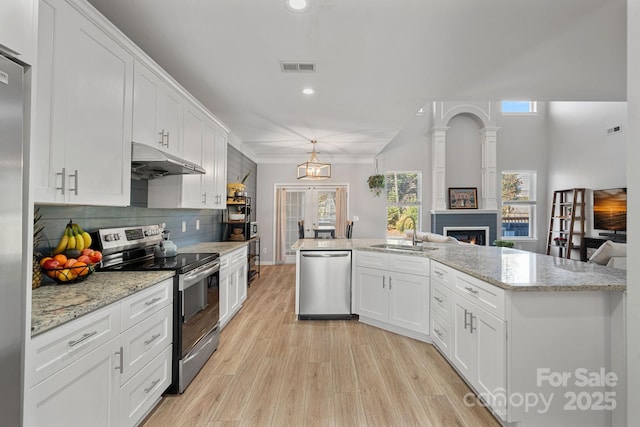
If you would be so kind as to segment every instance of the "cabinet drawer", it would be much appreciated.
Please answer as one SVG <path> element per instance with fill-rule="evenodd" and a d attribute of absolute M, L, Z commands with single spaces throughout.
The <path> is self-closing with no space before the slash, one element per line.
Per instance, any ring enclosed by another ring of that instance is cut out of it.
<path fill-rule="evenodd" d="M 123 372 L 121 383 L 123 384 L 129 380 L 132 376 L 153 359 L 167 346 L 170 346 L 172 342 L 172 315 L 173 305 L 170 304 L 122 333 L 121 345 L 123 346 Z"/>
<path fill-rule="evenodd" d="M 443 319 L 435 312 L 431 318 L 431 334 L 434 344 L 441 350 L 444 355 L 448 357 L 450 356 L 451 338 L 451 324 Z"/>
<path fill-rule="evenodd" d="M 442 284 L 446 284 L 450 283 L 452 274 L 452 269 L 440 263 L 433 261 L 431 264 L 431 276 L 432 280 L 436 280 Z"/>
<path fill-rule="evenodd" d="M 489 313 L 503 320 L 505 319 L 505 293 L 503 289 L 497 287 L 481 281 L 463 273 L 456 272 L 455 283 L 455 288 L 456 292 L 468 300 L 472 302 Z"/>
<path fill-rule="evenodd" d="M 365 267 L 370 268 L 387 270 L 389 265 L 388 258 L 389 258 L 388 254 L 384 253 L 365 251 L 356 251 L 356 266 L 361 267 Z"/>
<path fill-rule="evenodd" d="M 119 335 L 121 329 L 120 322 L 120 306 L 118 302 L 104 308 L 88 314 L 43 334 L 33 338 L 31 347 L 32 375 L 29 382 L 30 386 L 34 385 L 92 351 L 113 338 Z"/>
<path fill-rule="evenodd" d="M 129 297 L 122 301 L 122 330 L 126 330 L 166 305 L 171 304 L 173 300 L 173 279 L 168 279 L 145 290 L 139 292 Z"/>
<path fill-rule="evenodd" d="M 171 383 L 171 369 L 172 347 L 168 346 L 146 366 L 121 388 L 120 399 L 120 404 L 121 426 L 131 426 L 135 425 L 154 407 L 156 402 Z"/>
<path fill-rule="evenodd" d="M 230 267 L 232 268 L 237 267 L 237 266 L 247 262 L 247 258 L 246 247 L 241 248 L 235 251 L 231 254 Z"/>
<path fill-rule="evenodd" d="M 392 254 L 388 256 L 389 270 L 402 273 L 406 273 L 424 276 L 429 276 L 430 261 L 429 258 L 420 256 L 398 255 Z"/>
<path fill-rule="evenodd" d="M 452 318 L 451 291 L 447 288 L 441 284 L 434 280 L 431 284 L 431 291 L 432 295 L 431 306 L 434 311 L 441 315 L 443 319 L 450 323 L 452 322 Z"/>

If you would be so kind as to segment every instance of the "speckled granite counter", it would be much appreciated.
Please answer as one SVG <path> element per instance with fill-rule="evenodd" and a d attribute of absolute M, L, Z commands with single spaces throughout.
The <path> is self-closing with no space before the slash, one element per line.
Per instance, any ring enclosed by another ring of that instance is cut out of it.
<path fill-rule="evenodd" d="M 31 336 L 35 336 L 62 324 L 115 302 L 137 292 L 174 276 L 174 271 L 154 271 L 152 272 L 97 272 L 92 275 L 82 282 L 68 285 L 45 285 L 33 290 L 32 296 Z"/>
<path fill-rule="evenodd" d="M 218 253 L 221 255 L 228 253 L 240 247 L 248 245 L 248 241 L 224 241 L 222 242 L 203 242 L 192 245 L 187 247 L 179 248 L 178 252 L 181 253 L 195 252 L 206 253 Z"/>
<path fill-rule="evenodd" d="M 468 245 L 426 243 L 425 246 L 433 249 L 419 252 L 391 251 L 381 248 L 371 248 L 372 245 L 386 243 L 385 239 L 303 239 L 296 242 L 292 248 L 303 250 L 338 250 L 351 249 L 399 253 L 406 255 L 427 257 L 501 288 L 516 291 L 626 291 L 626 271 L 574 260 L 563 259 L 535 253 L 506 248 Z"/>

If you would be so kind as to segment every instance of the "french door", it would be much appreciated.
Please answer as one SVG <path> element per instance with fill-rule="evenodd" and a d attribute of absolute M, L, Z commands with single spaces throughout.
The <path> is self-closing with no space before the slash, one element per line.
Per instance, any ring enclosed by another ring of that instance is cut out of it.
<path fill-rule="evenodd" d="M 298 221 L 304 221 L 304 238 L 314 238 L 314 233 L 313 228 L 317 226 L 335 226 L 336 222 L 336 190 L 338 186 L 320 186 L 310 187 L 286 186 L 286 248 L 289 248 L 298 240 Z M 287 249 L 286 256 L 286 263 L 295 263 L 295 251 Z"/>

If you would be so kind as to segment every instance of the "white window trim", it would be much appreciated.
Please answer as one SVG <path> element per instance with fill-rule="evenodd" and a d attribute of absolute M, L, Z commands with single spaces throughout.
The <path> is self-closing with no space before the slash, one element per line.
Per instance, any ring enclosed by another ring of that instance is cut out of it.
<path fill-rule="evenodd" d="M 537 225 L 538 221 L 537 186 L 537 171 L 533 170 L 505 170 L 501 172 L 501 177 L 505 174 L 520 174 L 527 173 L 535 176 L 535 181 L 530 185 L 529 192 L 533 199 L 527 200 L 516 200 L 506 201 L 501 199 L 501 208 L 505 205 L 533 206 L 534 210 L 530 224 L 531 232 L 531 236 L 501 236 L 499 239 L 517 242 L 538 242 L 538 229 Z M 502 228 L 502 216 L 500 219 L 500 231 Z"/>
<path fill-rule="evenodd" d="M 501 114 L 507 116 L 511 115 L 514 116 L 534 116 L 538 115 L 537 101 L 515 100 L 504 100 L 500 102 Z M 504 112 L 502 109 L 502 102 L 529 102 L 530 106 L 530 111 L 526 112 Z"/>

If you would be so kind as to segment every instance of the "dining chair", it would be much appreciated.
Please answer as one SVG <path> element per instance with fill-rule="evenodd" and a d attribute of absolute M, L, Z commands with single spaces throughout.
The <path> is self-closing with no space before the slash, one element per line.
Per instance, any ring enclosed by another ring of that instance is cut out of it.
<path fill-rule="evenodd" d="M 353 221 L 347 221 L 346 233 L 345 236 L 347 239 L 351 239 L 352 235 L 353 227 Z"/>
<path fill-rule="evenodd" d="M 302 220 L 300 221 L 298 221 L 298 238 L 300 239 L 304 239 L 304 221 Z"/>

